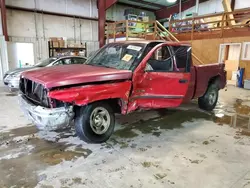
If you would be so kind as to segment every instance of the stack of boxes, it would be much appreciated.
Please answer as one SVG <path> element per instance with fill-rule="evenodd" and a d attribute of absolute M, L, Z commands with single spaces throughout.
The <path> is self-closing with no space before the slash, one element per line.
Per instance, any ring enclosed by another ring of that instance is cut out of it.
<path fill-rule="evenodd" d="M 51 47 L 56 48 L 66 48 L 65 41 L 63 38 L 51 37 L 50 39 L 51 43 L 50 41 L 50 47 L 53 48 Z"/>
<path fill-rule="evenodd" d="M 50 49 L 49 51 L 50 55 L 48 56 L 59 56 L 74 55 L 76 56 L 80 55 L 82 56 L 86 56 L 86 48 L 85 44 L 83 44 L 79 42 L 77 43 L 73 40 L 67 40 L 67 38 L 63 37 L 51 37 L 49 41 L 49 45 Z"/>
<path fill-rule="evenodd" d="M 78 42 L 79 43 L 72 41 L 69 40 L 68 42 L 67 38 L 63 37 L 65 38 L 59 37 L 51 37 L 50 40 L 50 47 L 53 48 L 84 48 L 85 46 L 85 45 Z"/>

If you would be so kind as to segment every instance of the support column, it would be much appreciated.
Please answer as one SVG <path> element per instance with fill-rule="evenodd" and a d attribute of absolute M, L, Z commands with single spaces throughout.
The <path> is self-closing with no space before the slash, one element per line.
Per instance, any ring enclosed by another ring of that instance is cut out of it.
<path fill-rule="evenodd" d="M 196 12 L 198 15 L 199 9 L 199 0 L 196 0 Z"/>
<path fill-rule="evenodd" d="M 106 3 L 105 5 L 106 1 L 104 0 L 98 0 L 98 31 L 99 37 L 98 35 L 99 39 L 99 46 L 100 48 L 104 46 L 105 44 L 105 30 L 106 14 Z"/>
<path fill-rule="evenodd" d="M 182 8 L 181 3 L 182 5 L 181 1 L 183 0 L 179 0 L 179 17 L 180 21 L 182 18 Z"/>
<path fill-rule="evenodd" d="M 5 0 L 0 0 L 1 13 L 2 27 L 3 34 L 5 37 L 5 41 L 9 41 L 9 38 L 7 28 L 7 24 L 6 11 Z"/>

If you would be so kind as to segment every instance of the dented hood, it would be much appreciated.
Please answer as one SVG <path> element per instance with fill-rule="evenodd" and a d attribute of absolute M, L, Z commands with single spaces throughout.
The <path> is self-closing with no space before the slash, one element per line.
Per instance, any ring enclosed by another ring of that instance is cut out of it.
<path fill-rule="evenodd" d="M 77 84 L 94 82 L 105 81 L 119 80 L 130 79 L 132 76 L 132 71 L 128 70 L 119 70 L 110 68 L 102 67 L 87 65 L 78 65 L 74 64 L 76 65 L 70 65 L 58 66 L 48 67 L 22 73 L 22 76 L 30 80 L 34 81 L 43 85 L 47 88 L 50 88 L 70 85 Z"/>

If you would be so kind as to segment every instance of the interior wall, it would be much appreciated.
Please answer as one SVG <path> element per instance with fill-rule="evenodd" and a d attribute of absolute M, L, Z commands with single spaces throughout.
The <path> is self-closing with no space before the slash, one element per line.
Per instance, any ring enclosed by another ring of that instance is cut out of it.
<path fill-rule="evenodd" d="M 216 13 L 223 12 L 224 10 L 222 3 L 222 0 L 210 0 L 199 4 L 198 15 L 202 15 Z M 250 1 L 248 0 L 235 0 L 235 9 L 249 8 L 250 6 Z M 194 6 L 182 12 L 182 17 L 184 18 L 186 14 L 196 12 L 196 7 Z"/>
<path fill-rule="evenodd" d="M 237 37 L 233 38 L 229 38 L 215 39 L 211 39 L 195 40 L 191 41 L 193 52 L 204 64 L 217 63 L 219 58 L 219 54 L 220 44 L 231 43 L 237 43 L 250 42 L 250 37 Z M 250 60 L 242 60 L 242 54 L 240 56 L 239 66 L 242 68 L 246 68 L 245 69 L 244 79 L 250 79 Z M 194 59 L 194 63 L 197 63 L 195 61 Z M 241 52 L 242 53 L 242 49 Z"/>
<path fill-rule="evenodd" d="M 97 0 L 4 0 L 6 1 L 6 5 L 10 5 L 18 7 L 28 8 L 32 9 L 36 8 L 40 10 L 55 12 L 69 14 L 75 15 L 92 17 L 96 18 L 98 17 L 97 4 Z"/>
<path fill-rule="evenodd" d="M 7 23 L 8 31 L 10 38 L 10 42 L 30 42 L 34 44 L 35 64 L 39 61 L 48 57 L 48 41 L 50 37 L 65 37 L 69 40 L 78 43 L 87 43 L 87 50 L 88 54 L 95 51 L 99 48 L 98 39 L 98 22 L 90 20 L 83 19 L 49 15 L 7 9 Z M 96 4 L 96 0 L 17 0 L 6 0 L 6 4 L 9 5 L 26 8 L 44 10 L 54 12 L 97 18 L 98 14 Z"/>

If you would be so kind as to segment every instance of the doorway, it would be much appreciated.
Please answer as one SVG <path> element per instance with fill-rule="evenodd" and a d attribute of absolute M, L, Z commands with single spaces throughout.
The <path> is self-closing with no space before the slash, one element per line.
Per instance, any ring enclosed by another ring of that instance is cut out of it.
<path fill-rule="evenodd" d="M 9 69 L 22 68 L 32 66 L 35 64 L 34 59 L 34 44 L 32 43 L 20 43 L 8 42 L 7 45 L 8 53 Z"/>
<path fill-rule="evenodd" d="M 227 83 L 230 85 L 236 85 L 237 79 L 237 74 L 240 60 L 241 48 L 241 43 L 228 43 L 224 44 L 221 44 L 220 46 L 219 59 L 219 63 L 225 63 L 225 69 L 227 72 Z"/>

